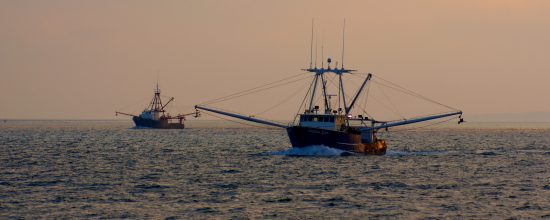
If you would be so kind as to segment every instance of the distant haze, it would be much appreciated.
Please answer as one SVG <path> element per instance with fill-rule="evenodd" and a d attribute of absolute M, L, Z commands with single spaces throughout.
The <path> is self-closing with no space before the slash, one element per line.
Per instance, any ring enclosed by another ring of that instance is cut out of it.
<path fill-rule="evenodd" d="M 340 62 L 342 22 L 346 18 L 346 40 L 345 65 L 351 68 L 374 73 L 440 102 L 461 109 L 469 115 L 534 112 L 550 112 L 550 0 L 507 0 L 449 1 L 431 0 L 409 1 L 298 1 L 294 0 L 268 1 L 211 1 L 207 0 L 187 1 L 93 1 L 47 0 L 0 1 L 0 119 L 114 119 L 114 111 L 130 109 L 136 113 L 144 108 L 158 79 L 164 96 L 174 96 L 182 111 L 192 111 L 192 105 L 299 73 L 301 68 L 309 66 L 311 19 L 315 18 L 318 40 L 324 42 L 325 56 Z M 270 116 L 279 119 L 289 119 L 296 110 L 285 107 L 289 111 L 273 111 Z M 276 99 L 277 94 L 258 97 L 258 102 L 265 101 Z M 226 104 L 231 109 L 243 106 Z M 134 103 L 145 103 L 130 108 Z"/>
<path fill-rule="evenodd" d="M 487 114 L 471 115 L 468 117 L 468 121 L 477 122 L 546 122 L 546 123 L 550 122 L 550 112 L 531 112 L 529 113 L 503 113 Z"/>

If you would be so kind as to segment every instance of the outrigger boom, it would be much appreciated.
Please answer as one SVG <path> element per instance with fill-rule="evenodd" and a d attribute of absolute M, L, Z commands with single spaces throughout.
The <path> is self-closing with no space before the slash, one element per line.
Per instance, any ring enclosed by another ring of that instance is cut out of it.
<path fill-rule="evenodd" d="M 382 123 L 384 124 L 378 126 L 368 127 L 360 129 L 362 131 L 375 130 L 392 127 L 410 124 L 416 123 L 443 118 L 452 116 L 457 115 L 462 115 L 463 111 L 457 111 L 452 113 L 433 115 L 424 117 L 420 117 L 411 119 L 402 120 L 400 121 L 390 122 Z M 459 123 L 461 122 L 460 120 Z"/>
<path fill-rule="evenodd" d="M 133 117 L 134 116 L 138 117 L 137 116 L 137 115 L 126 113 L 116 111 L 115 114 L 117 117 L 120 113 L 120 115 L 131 116 Z"/>
<path fill-rule="evenodd" d="M 385 122 L 381 125 L 370 127 L 366 127 L 359 129 L 362 131 L 377 130 L 392 127 L 399 126 L 416 123 L 448 117 L 456 115 L 461 115 L 464 113 L 461 111 L 457 111 L 451 113 L 441 114 L 415 118 L 392 122 Z M 223 111 L 196 105 L 195 108 L 216 113 L 223 115 L 240 119 L 257 123 L 272 126 L 286 129 L 288 126 L 272 122 L 251 117 Z"/>
<path fill-rule="evenodd" d="M 223 115 L 240 119 L 257 123 L 272 126 L 286 129 L 288 126 L 264 120 L 258 119 L 251 117 L 241 115 L 227 112 L 222 111 L 209 108 L 197 105 L 195 105 L 195 108 L 216 113 Z"/>

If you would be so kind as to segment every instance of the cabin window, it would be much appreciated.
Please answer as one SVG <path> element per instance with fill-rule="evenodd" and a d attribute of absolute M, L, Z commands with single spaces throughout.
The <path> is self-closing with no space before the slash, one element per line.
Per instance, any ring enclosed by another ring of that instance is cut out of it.
<path fill-rule="evenodd" d="M 307 122 L 329 122 L 334 123 L 336 119 L 336 117 L 328 115 L 301 115 L 300 117 L 300 121 Z"/>

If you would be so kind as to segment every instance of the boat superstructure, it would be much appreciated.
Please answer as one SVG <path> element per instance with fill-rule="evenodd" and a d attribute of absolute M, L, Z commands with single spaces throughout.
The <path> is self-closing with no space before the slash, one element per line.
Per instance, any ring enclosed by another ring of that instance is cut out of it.
<path fill-rule="evenodd" d="M 354 74 L 355 70 L 345 68 L 342 60 L 341 66 L 336 65 L 332 66 L 332 60 L 328 57 L 326 67 L 323 61 L 321 67 L 313 66 L 311 61 L 309 68 L 303 70 L 314 75 L 305 99 L 306 103 L 303 112 L 296 115 L 294 122 L 287 125 L 230 112 L 203 105 L 195 105 L 196 109 L 207 111 L 244 120 L 286 129 L 292 147 L 300 148 L 315 145 L 322 145 L 347 151 L 359 153 L 379 155 L 385 154 L 387 147 L 385 140 L 377 138 L 376 133 L 381 129 L 410 124 L 442 118 L 455 116 L 459 118 L 459 123 L 463 121 L 461 117 L 463 111 L 453 109 L 449 112 L 394 121 L 378 121 L 371 117 L 360 115 L 352 117 L 350 113 L 356 107 L 359 98 L 364 92 L 373 76 L 369 72 L 356 92 L 349 99 L 344 88 L 343 76 Z M 334 74 L 337 79 L 338 95 L 327 94 L 327 78 L 328 74 Z M 338 98 L 337 105 L 330 102 L 333 95 Z M 321 106 L 315 104 L 320 97 L 323 101 Z"/>
<path fill-rule="evenodd" d="M 308 106 L 303 113 L 298 114 L 298 124 L 289 126 L 287 129 L 288 136 L 293 147 L 304 147 L 314 145 L 323 145 L 343 150 L 361 153 L 374 154 L 380 155 L 385 153 L 387 148 L 385 141 L 377 138 L 374 131 L 367 126 L 364 122 L 369 121 L 372 128 L 373 121 L 367 118 L 360 117 L 363 126 L 354 126 L 350 125 L 351 118 L 350 113 L 372 76 L 370 73 L 365 79 L 356 93 L 351 100 L 347 100 L 346 97 L 342 78 L 344 74 L 350 74 L 356 70 L 343 68 L 331 67 L 332 60 L 329 57 L 327 61 L 328 66 L 319 68 L 309 68 L 303 70 L 314 74 L 311 89 Z M 327 83 L 326 74 L 335 74 L 338 79 L 338 98 L 338 107 L 334 109 L 327 91 Z M 323 106 L 322 109 L 313 103 L 317 95 L 317 91 L 320 86 Z"/>
<path fill-rule="evenodd" d="M 174 101 L 174 97 L 170 97 L 168 101 L 163 104 L 161 97 L 161 92 L 158 83 L 155 89 L 154 95 L 148 106 L 142 111 L 140 115 L 135 115 L 127 113 L 120 112 L 116 111 L 116 115 L 122 115 L 131 116 L 137 128 L 138 127 L 150 128 L 163 129 L 184 129 L 185 127 L 184 121 L 186 120 L 186 116 L 194 115 L 196 117 L 200 116 L 197 111 L 193 113 L 183 114 L 179 114 L 175 116 L 171 116 L 165 109 L 168 104 Z"/>

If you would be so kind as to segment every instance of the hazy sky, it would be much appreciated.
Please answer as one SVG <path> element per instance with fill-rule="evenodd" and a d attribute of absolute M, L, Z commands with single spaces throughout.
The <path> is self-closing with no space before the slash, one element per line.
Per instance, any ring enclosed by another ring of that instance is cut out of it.
<path fill-rule="evenodd" d="M 115 118 L 113 112 L 139 101 L 144 104 L 133 107 L 134 112 L 141 110 L 151 95 L 158 76 L 164 94 L 176 97 L 178 105 L 189 106 L 233 92 L 299 73 L 300 69 L 309 65 L 309 45 L 311 19 L 315 18 L 318 40 L 324 39 L 325 54 L 339 61 L 342 21 L 346 18 L 346 66 L 366 72 L 372 72 L 431 98 L 461 109 L 468 114 L 550 111 L 550 0 L 467 0 L 445 1 L 438 0 L 398 1 L 300 1 L 296 0 L 280 1 L 221 1 L 136 1 L 87 1 L 61 0 L 37 1 L 0 1 L 0 118 L 37 119 L 104 119 Z M 273 114 L 277 118 L 288 118 L 288 111 Z"/>

